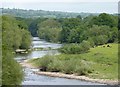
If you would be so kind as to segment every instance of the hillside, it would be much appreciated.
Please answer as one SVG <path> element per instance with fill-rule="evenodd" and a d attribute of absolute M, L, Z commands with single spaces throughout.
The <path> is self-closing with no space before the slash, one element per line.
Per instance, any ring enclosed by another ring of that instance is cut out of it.
<path fill-rule="evenodd" d="M 47 17 L 58 18 L 71 18 L 75 17 L 79 15 L 81 15 L 82 18 L 83 16 L 83 18 L 90 15 L 98 15 L 98 13 L 82 13 L 84 12 L 80 13 L 74 13 L 66 12 L 52 11 L 37 10 L 31 10 L 17 9 L 11 9 L 7 8 L 9 9 L 1 8 L 0 9 L 1 11 L 2 9 L 2 14 L 10 14 L 18 17 L 27 18 L 34 18 L 43 17 L 47 18 L 45 17 L 49 18 Z"/>

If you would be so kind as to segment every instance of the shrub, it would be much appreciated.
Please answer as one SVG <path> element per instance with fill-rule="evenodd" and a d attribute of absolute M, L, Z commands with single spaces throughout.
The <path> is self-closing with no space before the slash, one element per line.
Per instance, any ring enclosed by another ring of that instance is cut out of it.
<path fill-rule="evenodd" d="M 48 65 L 48 71 L 55 72 L 60 72 L 63 65 L 61 61 L 56 58 L 54 58 L 52 62 Z"/>
<path fill-rule="evenodd" d="M 3 47 L 2 54 L 3 52 L 2 57 L 2 85 L 17 85 L 21 84 L 21 83 L 23 79 L 23 72 L 21 66 L 20 67 L 19 63 L 16 62 L 13 58 L 13 53 L 12 55 L 11 50 L 9 50 Z"/>
<path fill-rule="evenodd" d="M 73 56 L 69 56 L 69 58 L 66 58 L 66 56 L 60 56 L 60 57 L 57 55 L 53 56 L 45 56 L 42 58 L 36 59 L 38 60 L 34 59 L 35 61 L 32 62 L 36 63 L 40 63 L 38 64 L 43 71 L 58 72 L 62 72 L 68 74 L 74 74 L 74 73 L 78 75 L 86 75 L 91 72 L 90 65 L 90 63 L 86 62 L 88 61 L 82 60 L 82 62 L 80 58 L 77 58 Z"/>
<path fill-rule="evenodd" d="M 74 72 L 74 70 L 77 64 L 78 60 L 76 60 L 72 58 L 70 60 L 62 61 L 63 63 L 64 68 L 63 66 L 62 68 L 62 72 L 68 74 L 73 74 Z"/>
<path fill-rule="evenodd" d="M 95 45 L 94 41 L 90 36 L 90 39 L 89 37 L 87 41 L 89 41 L 91 47 L 94 47 Z"/>
<path fill-rule="evenodd" d="M 83 52 L 87 52 L 90 48 L 90 42 L 88 41 L 83 40 L 81 44 L 81 46 L 83 49 L 82 50 Z"/>
<path fill-rule="evenodd" d="M 64 53 L 68 54 L 66 53 L 71 54 L 75 54 L 80 53 L 81 49 L 80 45 L 78 44 L 67 44 L 65 45 L 58 50 L 63 53 Z"/>
<path fill-rule="evenodd" d="M 42 71 L 46 71 L 48 69 L 48 65 L 53 61 L 51 57 L 52 56 L 47 55 L 45 56 L 44 57 L 40 59 L 39 64 L 40 67 Z"/>
<path fill-rule="evenodd" d="M 77 74 L 78 75 L 87 75 L 88 73 L 87 72 L 87 68 L 84 66 L 78 66 L 80 67 L 76 67 L 75 71 Z"/>
<path fill-rule="evenodd" d="M 80 44 L 67 44 L 60 48 L 59 51 L 63 53 L 70 54 L 78 54 L 87 52 L 90 48 L 90 43 L 88 41 L 84 41 Z"/>
<path fill-rule="evenodd" d="M 75 68 L 75 71 L 74 72 L 78 75 L 89 75 L 87 74 L 92 72 L 92 71 L 89 66 L 90 64 L 87 63 L 87 61 L 82 61 L 78 64 L 77 65 Z"/>

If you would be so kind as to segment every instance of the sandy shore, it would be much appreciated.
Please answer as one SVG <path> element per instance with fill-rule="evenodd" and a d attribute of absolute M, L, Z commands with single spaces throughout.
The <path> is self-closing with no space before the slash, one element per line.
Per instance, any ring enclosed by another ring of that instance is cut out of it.
<path fill-rule="evenodd" d="M 38 71 L 34 71 L 35 74 L 44 75 L 54 77 L 66 78 L 71 79 L 75 79 L 84 81 L 95 82 L 105 84 L 114 85 L 118 85 L 118 80 L 114 80 L 102 79 L 94 79 L 84 76 L 75 76 L 73 73 L 72 75 L 66 74 L 55 72 L 48 72 Z M 25 62 L 19 63 L 24 67 L 32 68 L 36 69 L 38 67 L 35 67 L 31 64 L 26 61 L 28 60 L 23 61 Z"/>

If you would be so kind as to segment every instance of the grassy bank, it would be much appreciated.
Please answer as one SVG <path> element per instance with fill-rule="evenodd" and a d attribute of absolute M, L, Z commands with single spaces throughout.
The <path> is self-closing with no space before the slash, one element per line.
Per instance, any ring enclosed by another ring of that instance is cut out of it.
<path fill-rule="evenodd" d="M 118 45 L 116 44 L 110 44 L 109 43 L 110 47 L 107 47 L 107 45 L 95 47 L 96 48 L 91 48 L 88 53 L 80 54 L 63 54 L 51 56 L 48 55 L 43 57 L 43 58 L 34 59 L 29 61 L 31 63 L 35 66 L 39 67 L 42 69 L 40 70 L 47 71 L 56 72 L 60 72 L 68 74 L 85 75 L 92 78 L 103 79 L 117 79 L 118 77 Z"/>

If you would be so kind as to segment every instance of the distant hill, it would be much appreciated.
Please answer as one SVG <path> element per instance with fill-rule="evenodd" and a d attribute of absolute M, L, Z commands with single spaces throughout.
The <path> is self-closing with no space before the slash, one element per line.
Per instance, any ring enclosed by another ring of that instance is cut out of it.
<path fill-rule="evenodd" d="M 90 15 L 100 15 L 97 13 L 85 13 L 81 12 L 83 13 L 79 13 L 65 12 L 55 11 L 51 11 L 37 10 L 31 10 L 17 9 L 11 9 L 7 8 L 9 9 L 1 8 L 0 9 L 1 11 L 2 9 L 2 14 L 8 14 L 13 15 L 17 17 L 28 18 L 33 18 L 44 17 L 49 18 L 47 17 L 58 18 L 65 18 L 78 17 L 76 16 L 81 15 L 82 19 L 83 18 Z"/>

